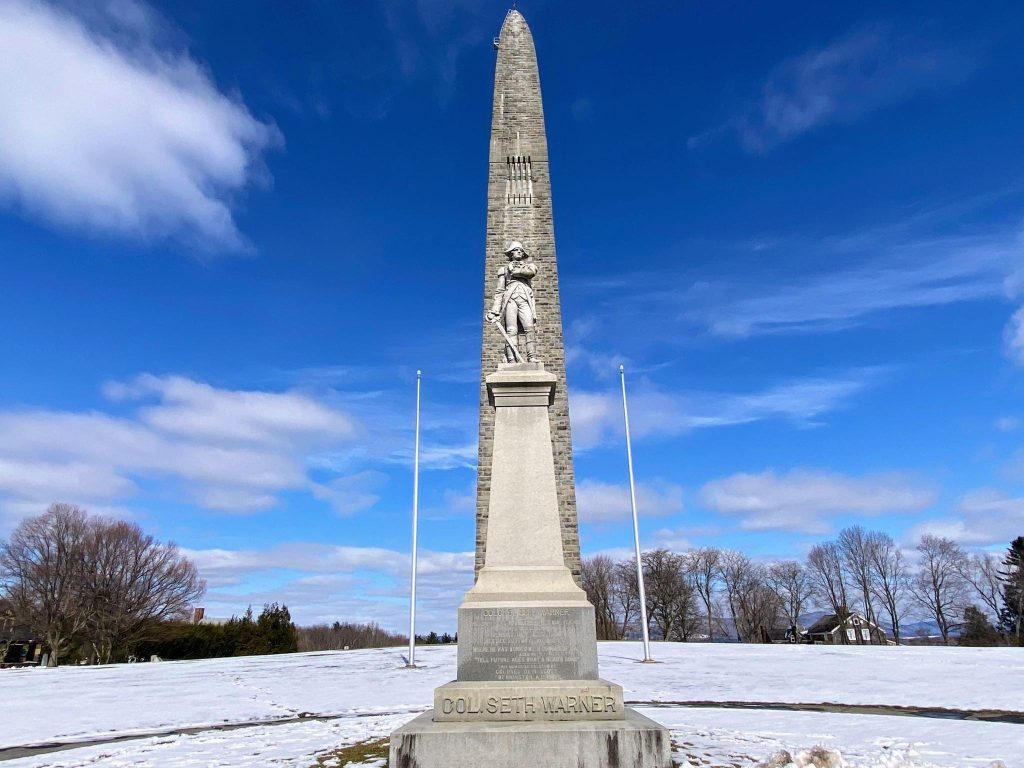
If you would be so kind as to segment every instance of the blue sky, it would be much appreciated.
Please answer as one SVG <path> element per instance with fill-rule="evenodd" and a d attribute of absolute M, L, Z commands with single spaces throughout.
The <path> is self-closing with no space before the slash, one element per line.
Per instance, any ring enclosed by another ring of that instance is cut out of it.
<path fill-rule="evenodd" d="M 270 600 L 284 600 L 299 620 L 371 619 L 400 629 L 406 608 L 415 369 L 423 369 L 422 571 L 424 624 L 452 629 L 455 606 L 471 579 L 486 165 L 496 35 L 507 7 L 488 2 L 230 4 L 0 1 L 0 254 L 0 530 L 60 499 L 131 520 L 190 551 L 208 579 L 207 613 L 224 616 Z M 1013 94 L 1024 60 L 1018 41 L 1024 13 L 1008 4 L 981 14 L 962 4 L 765 5 L 681 4 L 677 7 L 531 2 L 520 5 L 536 38 L 546 108 L 584 555 L 631 546 L 617 365 L 628 366 L 644 546 L 726 546 L 764 558 L 796 557 L 849 522 L 885 530 L 909 546 L 923 531 L 953 536 L 971 548 L 999 549 L 1024 530 L 1024 273 L 1021 269 L 1024 110 Z"/>

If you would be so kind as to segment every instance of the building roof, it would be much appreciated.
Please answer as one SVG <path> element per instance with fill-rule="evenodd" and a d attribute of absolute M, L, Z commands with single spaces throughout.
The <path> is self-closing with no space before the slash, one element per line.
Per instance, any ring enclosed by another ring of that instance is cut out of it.
<path fill-rule="evenodd" d="M 835 613 L 824 615 L 805 631 L 805 634 L 828 634 L 837 630 L 843 624 Z M 848 626 L 866 626 L 884 633 L 884 629 L 875 624 L 856 612 L 851 612 L 848 617 Z"/>

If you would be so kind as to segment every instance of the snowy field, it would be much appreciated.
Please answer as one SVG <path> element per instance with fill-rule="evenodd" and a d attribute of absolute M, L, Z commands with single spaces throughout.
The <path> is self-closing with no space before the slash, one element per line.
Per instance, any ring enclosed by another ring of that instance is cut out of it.
<path fill-rule="evenodd" d="M 1024 724 L 965 719 L 973 712 L 988 718 L 1012 712 L 1024 723 L 1024 651 L 1001 649 L 654 644 L 657 665 L 641 665 L 639 643 L 601 643 L 601 676 L 624 685 L 627 701 L 671 729 L 678 763 L 684 766 L 755 766 L 783 749 L 795 755 L 818 745 L 839 752 L 846 766 L 962 768 L 1002 763 L 1009 768 L 1024 768 Z M 355 759 L 344 747 L 383 740 L 390 731 L 431 705 L 433 688 L 455 677 L 455 647 L 435 646 L 417 650 L 418 670 L 403 670 L 405 648 L 95 667 L 0 671 L 0 760 L 12 768 L 35 766 L 306 766 L 382 765 L 375 753 Z M 826 703 L 848 711 L 791 711 L 782 705 L 816 705 Z M 748 703 L 746 708 L 717 706 L 723 703 Z M 40 748 L 25 756 L 24 747 Z"/>

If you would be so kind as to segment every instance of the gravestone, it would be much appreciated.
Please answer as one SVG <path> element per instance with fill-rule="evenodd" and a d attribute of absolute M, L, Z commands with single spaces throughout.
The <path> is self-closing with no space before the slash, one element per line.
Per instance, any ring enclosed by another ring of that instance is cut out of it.
<path fill-rule="evenodd" d="M 553 243 L 530 239 L 536 232 L 550 231 L 550 190 L 536 60 L 529 30 L 521 14 L 513 9 L 506 17 L 498 43 L 491 177 L 495 174 L 495 147 L 516 140 L 516 155 L 508 158 L 503 204 L 515 213 L 502 219 L 501 241 L 492 242 L 493 223 L 489 207 L 487 297 L 483 382 L 487 419 L 481 419 L 481 442 L 486 424 L 488 465 L 479 467 L 481 482 L 487 485 L 485 522 L 478 529 L 478 551 L 483 553 L 476 580 L 459 607 L 457 680 L 435 689 L 434 708 L 391 734 L 390 755 L 391 768 L 669 768 L 669 732 L 655 722 L 625 707 L 622 686 L 599 678 L 594 609 L 574 578 L 566 542 L 578 542 L 574 510 L 570 521 L 565 514 L 566 487 L 571 497 L 572 474 L 565 470 L 568 413 L 566 403 Z M 537 155 L 520 154 L 524 134 L 544 150 Z M 550 370 L 546 356 L 558 350 Z"/>

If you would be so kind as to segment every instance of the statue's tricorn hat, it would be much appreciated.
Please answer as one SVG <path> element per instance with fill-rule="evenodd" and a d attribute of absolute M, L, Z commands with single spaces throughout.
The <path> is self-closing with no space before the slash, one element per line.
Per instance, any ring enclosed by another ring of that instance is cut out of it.
<path fill-rule="evenodd" d="M 521 242 L 517 240 L 513 240 L 504 251 L 505 255 L 506 254 L 510 253 L 517 248 L 523 251 L 524 254 L 528 254 L 525 248 Z"/>

